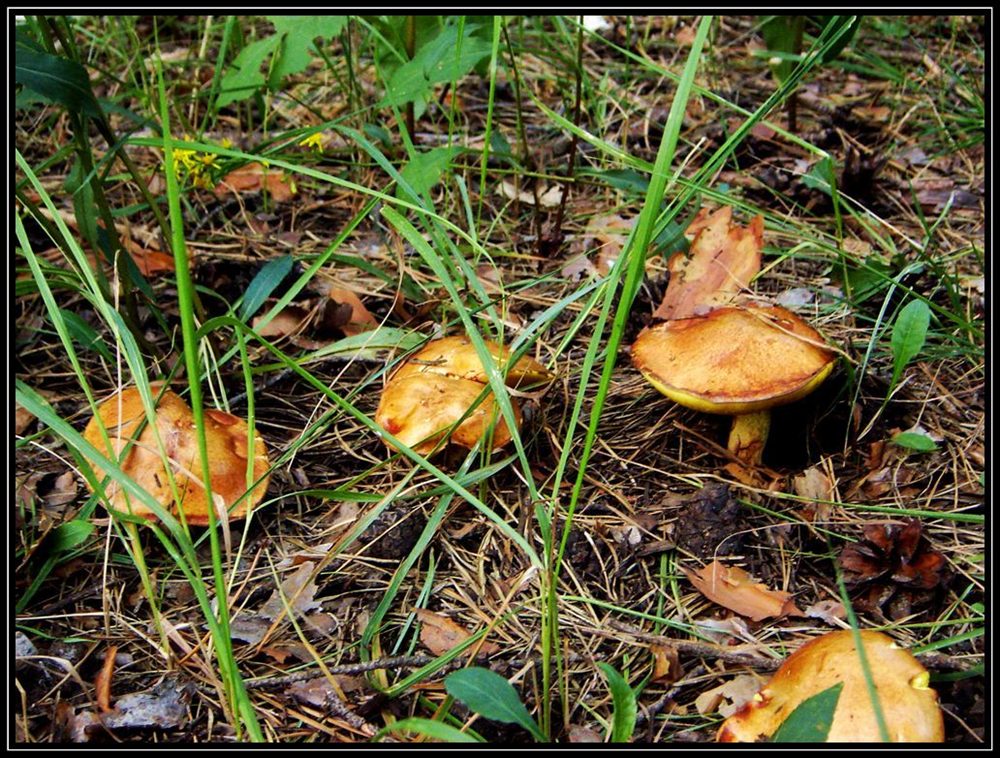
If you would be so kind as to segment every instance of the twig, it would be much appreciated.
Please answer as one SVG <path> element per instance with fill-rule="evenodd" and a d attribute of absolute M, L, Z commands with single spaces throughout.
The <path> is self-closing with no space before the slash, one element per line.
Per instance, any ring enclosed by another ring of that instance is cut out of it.
<path fill-rule="evenodd" d="M 708 643 L 678 639 L 647 633 L 626 623 L 612 619 L 607 622 L 608 626 L 631 635 L 645 642 L 674 647 L 680 652 L 699 657 L 714 657 L 729 663 L 749 666 L 762 671 L 773 671 L 781 665 L 784 659 L 766 658 L 754 653 L 744 652 L 746 646 L 734 647 L 725 647 Z M 915 656 L 927 668 L 939 671 L 964 671 L 972 666 L 967 658 L 947 655 L 935 652 L 915 653 Z"/>
<path fill-rule="evenodd" d="M 382 658 L 367 662 L 334 666 L 328 666 L 327 670 L 332 674 L 355 675 L 381 669 L 389 669 L 412 668 L 426 665 L 434 661 L 434 657 L 423 655 L 412 655 Z M 315 669 L 310 669 L 283 676 L 267 677 L 248 680 L 244 683 L 248 689 L 278 687 L 293 683 L 317 678 L 323 676 L 322 672 Z"/>

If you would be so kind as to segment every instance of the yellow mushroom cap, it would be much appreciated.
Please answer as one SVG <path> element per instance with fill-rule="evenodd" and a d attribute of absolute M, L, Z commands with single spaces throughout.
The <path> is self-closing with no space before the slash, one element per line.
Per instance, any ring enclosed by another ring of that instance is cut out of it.
<path fill-rule="evenodd" d="M 175 500 L 152 425 L 147 423 L 140 395 L 136 388 L 128 388 L 101 403 L 82 434 L 85 439 L 104 454 L 108 452 L 98 423 L 104 422 L 115 458 L 134 440 L 121 463 L 122 470 L 146 490 L 169 511 L 177 514 L 179 504 L 188 523 L 195 526 L 209 525 L 209 504 L 202 483 L 202 468 L 193 413 L 183 398 L 168 390 L 160 397 L 155 413 L 155 425 L 170 463 L 179 498 Z M 264 497 L 268 483 L 267 473 L 269 465 L 266 447 L 259 433 L 255 434 L 252 482 L 264 477 L 249 495 L 233 506 L 247 491 L 248 427 L 244 420 L 222 411 L 206 409 L 203 415 L 213 497 L 221 498 L 229 512 L 229 520 L 240 519 Z M 134 498 L 127 500 L 118 482 L 109 481 L 105 488 L 110 508 L 146 518 L 155 518 L 155 514 L 143 503 Z M 89 461 L 99 475 L 103 475 L 104 469 L 93 461 Z"/>
<path fill-rule="evenodd" d="M 716 308 L 703 315 L 663 322 L 644 330 L 631 348 L 633 363 L 648 381 L 661 392 L 684 406 L 704 412 L 729 415 L 754 413 L 801 399 L 819 386 L 833 368 L 835 353 L 827 348 L 818 332 L 792 313 L 781 307 L 733 307 Z"/>
<path fill-rule="evenodd" d="M 451 442 L 470 449 L 482 438 L 495 419 L 491 448 L 498 449 L 510 442 L 511 434 L 490 392 L 474 410 L 468 411 L 488 386 L 489 380 L 479 355 L 470 339 L 464 336 L 454 336 L 433 341 L 410 357 L 393 375 L 385 386 L 375 417 L 377 423 L 402 442 L 422 455 L 431 452 L 447 433 Z M 507 370 L 506 383 L 511 386 L 551 381 L 552 375 L 542 364 L 524 356 Z M 487 349 L 501 371 L 507 368 L 510 350 L 486 340 Z M 511 403 L 518 425 L 521 420 L 520 408 L 513 399 Z M 449 433 L 450 429 L 464 417 L 462 423 Z"/>
<path fill-rule="evenodd" d="M 485 384 L 489 381 L 479 355 L 470 339 L 465 336 L 452 336 L 432 341 L 412 356 L 396 373 L 394 377 L 403 377 L 413 373 L 434 374 L 473 381 Z M 512 365 L 506 375 L 506 383 L 510 386 L 551 381 L 552 375 L 542 364 L 525 355 Z M 487 339 L 485 345 L 490 354 L 496 359 L 499 370 L 504 371 L 511 351 Z"/>
<path fill-rule="evenodd" d="M 430 374 L 395 377 L 383 392 L 375 417 L 377 423 L 404 443 L 422 455 L 430 453 L 454 424 L 466 414 L 484 390 L 486 385 L 472 380 Z M 470 450 L 481 439 L 492 421 L 496 419 L 492 442 L 493 449 L 499 449 L 511 440 L 510 432 L 491 393 L 450 434 L 450 442 Z M 521 416 L 517 403 L 512 403 L 516 420 L 520 424 Z"/>
<path fill-rule="evenodd" d="M 786 659 L 766 686 L 744 707 L 725 721 L 717 736 L 719 742 L 753 742 L 770 737 L 799 704 L 842 681 L 843 685 L 826 742 L 881 742 L 880 733 L 851 629 L 826 633 L 807 643 Z M 896 645 L 890 637 L 878 632 L 863 630 L 860 634 L 867 661 L 878 695 L 890 739 L 894 742 L 942 742 L 944 738 L 943 719 L 936 692 L 928 687 L 929 673 L 912 654 Z"/>

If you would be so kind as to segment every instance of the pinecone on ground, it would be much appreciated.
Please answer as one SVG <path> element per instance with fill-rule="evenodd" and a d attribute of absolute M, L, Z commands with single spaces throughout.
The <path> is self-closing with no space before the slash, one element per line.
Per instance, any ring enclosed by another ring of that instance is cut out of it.
<path fill-rule="evenodd" d="M 848 588 L 862 590 L 853 602 L 859 609 L 871 612 L 880 612 L 895 620 L 930 610 L 942 595 L 950 578 L 946 569 L 946 557 L 933 549 L 923 533 L 919 519 L 907 519 L 900 523 L 873 523 L 864 527 L 862 539 L 845 547 L 841 552 L 838 561 Z"/>

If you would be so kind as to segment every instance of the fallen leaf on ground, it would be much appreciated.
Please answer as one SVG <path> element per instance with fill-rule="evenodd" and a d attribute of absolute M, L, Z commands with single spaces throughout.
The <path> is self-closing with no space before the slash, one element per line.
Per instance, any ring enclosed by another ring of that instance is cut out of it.
<path fill-rule="evenodd" d="M 469 638 L 471 634 L 465 629 L 452 619 L 424 609 L 416 609 L 415 614 L 421 623 L 420 641 L 435 655 L 441 655 L 449 651 Z M 485 642 L 480 648 L 480 652 L 488 654 L 496 652 L 500 649 L 493 643 Z"/>
<path fill-rule="evenodd" d="M 176 679 L 167 678 L 151 690 L 124 695 L 118 699 L 116 707 L 103 716 L 103 723 L 110 728 L 148 728 L 171 729 L 178 727 L 187 719 L 187 698 L 191 688 L 181 685 Z"/>
<path fill-rule="evenodd" d="M 356 293 L 346 288 L 334 286 L 329 289 L 328 295 L 331 300 L 342 305 L 349 306 L 348 316 L 345 322 L 337 325 L 347 336 L 352 336 L 378 328 L 379 324 L 378 320 L 370 313 Z"/>
<path fill-rule="evenodd" d="M 122 237 L 123 244 L 139 270 L 145 277 L 156 273 L 175 270 L 175 260 L 173 255 L 144 247 L 127 237 Z"/>
<path fill-rule="evenodd" d="M 266 190 L 276 202 L 283 202 L 292 198 L 296 191 L 294 181 L 283 172 L 277 169 L 264 167 L 260 162 L 253 162 L 231 172 L 223 178 L 213 191 L 218 198 L 228 194 L 240 194 Z"/>
<path fill-rule="evenodd" d="M 16 404 L 15 417 L 15 434 L 19 435 L 23 434 L 36 418 L 31 412 L 24 408 L 20 404 Z"/>
<path fill-rule="evenodd" d="M 717 712 L 724 717 L 728 717 L 739 710 L 745 703 L 749 702 L 760 689 L 764 682 L 762 678 L 749 674 L 737 676 L 723 684 L 701 694 L 696 698 L 695 705 L 700 715 Z"/>
<path fill-rule="evenodd" d="M 802 475 L 793 478 L 793 488 L 796 494 L 813 502 L 802 509 L 808 520 L 822 522 L 828 520 L 832 508 L 831 503 L 835 498 L 834 486 L 824 471 L 818 466 L 814 466 L 804 471 Z"/>
<path fill-rule="evenodd" d="M 819 619 L 833 626 L 838 626 L 836 622 L 842 620 L 846 617 L 846 610 L 842 603 L 837 600 L 830 599 L 817 602 L 804 610 L 804 614 L 806 617 Z"/>
<path fill-rule="evenodd" d="M 790 614 L 799 616 L 803 613 L 797 608 L 791 598 L 791 593 L 769 589 L 764 585 L 753 581 L 747 572 L 737 567 L 727 567 L 716 560 L 696 572 L 684 569 L 688 578 L 701 593 L 714 602 L 754 621 L 760 621 L 766 618 L 779 618 Z"/>
<path fill-rule="evenodd" d="M 595 266 L 600 275 L 606 275 L 617 260 L 631 230 L 634 225 L 634 219 L 625 219 L 616 214 L 606 214 L 592 217 L 588 223 L 584 235 L 585 250 L 596 246 L 597 252 Z"/>
<path fill-rule="evenodd" d="M 117 646 L 110 646 L 106 652 L 104 662 L 101 668 L 95 678 L 95 699 L 99 709 L 103 714 L 111 710 L 111 683 L 114 671 L 115 660 L 117 652 Z"/>
<path fill-rule="evenodd" d="M 673 684 L 680 676 L 680 666 L 679 653 L 676 647 L 666 645 L 650 644 L 650 650 L 654 657 L 654 668 L 651 681 L 663 685 Z"/>

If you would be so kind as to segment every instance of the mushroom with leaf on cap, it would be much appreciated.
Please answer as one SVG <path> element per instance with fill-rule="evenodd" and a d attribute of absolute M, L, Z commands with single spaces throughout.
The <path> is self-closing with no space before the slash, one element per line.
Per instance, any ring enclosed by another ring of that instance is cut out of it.
<path fill-rule="evenodd" d="M 182 511 L 187 524 L 206 527 L 209 523 L 209 505 L 202 477 L 197 431 L 192 410 L 182 398 L 170 390 L 163 390 L 156 405 L 154 423 L 148 423 L 139 390 L 131 386 L 102 402 L 84 430 L 83 438 L 100 451 L 108 451 L 100 427 L 106 428 L 113 459 L 120 460 L 120 469 L 175 515 Z M 267 489 L 269 464 L 267 450 L 259 432 L 254 435 L 251 481 L 257 483 L 247 495 L 247 477 L 249 452 L 247 423 L 238 417 L 218 410 L 206 409 L 203 414 L 210 475 L 210 486 L 217 518 L 242 519 L 262 499 Z M 129 498 L 117 481 L 110 481 L 105 488 L 108 505 L 113 510 L 146 518 L 157 518 L 152 510 L 134 498 Z M 100 464 L 87 460 L 99 475 L 105 470 Z M 169 464 L 176 488 L 176 498 L 166 468 Z M 157 433 L 162 442 L 165 461 L 156 439 Z M 154 393 L 160 390 L 159 382 L 150 385 Z"/>
<path fill-rule="evenodd" d="M 783 307 L 742 304 L 740 294 L 759 270 L 764 220 L 759 216 L 745 229 L 731 223 L 731 209 L 725 208 L 692 224 L 697 230 L 689 255 L 677 254 L 670 261 L 671 278 L 663 301 L 653 316 L 661 320 L 645 328 L 632 346 L 632 363 L 655 388 L 681 405 L 701 412 L 734 416 L 727 449 L 743 464 L 753 466 L 760 464 L 769 429 L 771 408 L 801 399 L 817 388 L 829 375 L 835 363 L 835 355 L 815 329 Z"/>
<path fill-rule="evenodd" d="M 766 685 L 746 704 L 724 722 L 717 736 L 719 742 L 754 742 L 771 737 L 802 702 L 838 684 L 843 684 L 826 738 L 826 742 L 881 742 L 882 736 L 852 630 L 840 630 L 824 634 L 805 644 L 788 657 Z M 863 629 L 859 634 L 890 742 L 944 742 L 943 719 L 936 692 L 929 687 L 929 673 L 911 653 L 900 647 L 888 635 Z"/>

